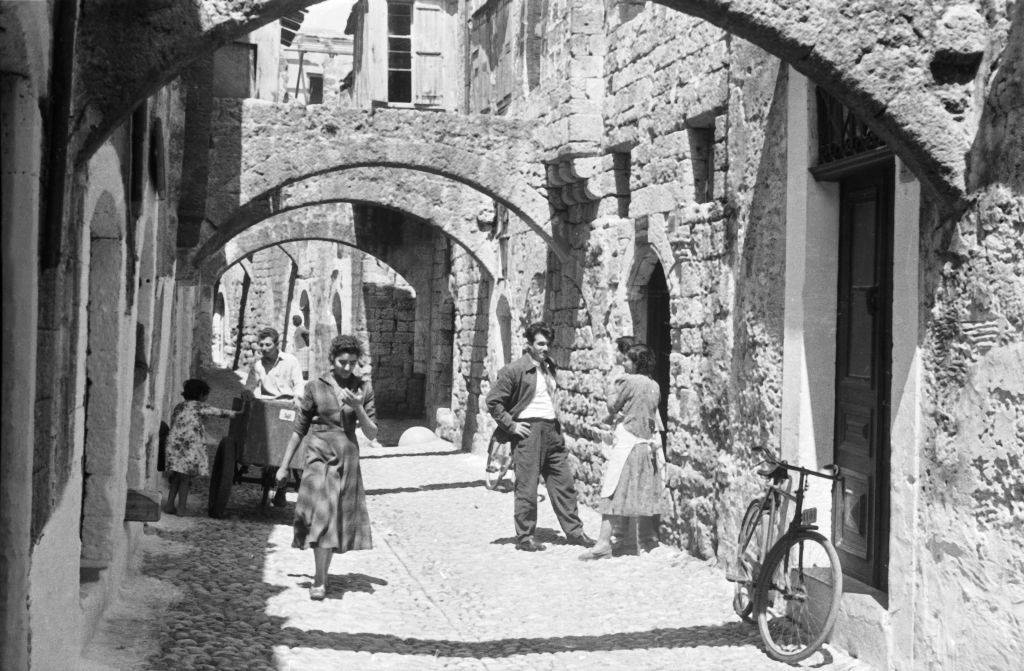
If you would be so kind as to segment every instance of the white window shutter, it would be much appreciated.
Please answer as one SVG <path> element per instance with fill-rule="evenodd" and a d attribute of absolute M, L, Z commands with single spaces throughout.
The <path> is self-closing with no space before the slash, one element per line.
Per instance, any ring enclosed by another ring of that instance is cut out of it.
<path fill-rule="evenodd" d="M 417 2 L 414 6 L 413 35 L 415 58 L 413 66 L 414 90 L 414 102 L 421 104 L 429 104 L 440 105 L 444 103 L 443 96 L 444 92 L 443 61 L 442 47 L 445 22 L 445 14 L 439 2 Z"/>

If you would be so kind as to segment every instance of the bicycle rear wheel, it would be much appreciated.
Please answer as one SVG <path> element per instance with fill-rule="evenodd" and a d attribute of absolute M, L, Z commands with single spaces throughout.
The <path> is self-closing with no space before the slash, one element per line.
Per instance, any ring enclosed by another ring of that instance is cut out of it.
<path fill-rule="evenodd" d="M 770 551 L 757 581 L 754 608 L 758 629 L 769 656 L 777 660 L 790 663 L 805 659 L 819 649 L 831 632 L 837 618 L 842 592 L 842 574 L 838 556 L 832 544 L 820 534 L 812 531 L 803 530 L 785 535 Z"/>
<path fill-rule="evenodd" d="M 488 450 L 485 472 L 485 488 L 492 490 L 503 480 L 511 465 L 512 461 L 510 444 L 500 442 L 492 438 L 489 445 Z"/>
<path fill-rule="evenodd" d="M 737 573 L 735 577 L 733 607 L 735 611 L 744 621 L 754 623 L 752 616 L 754 588 L 765 552 L 767 529 L 761 522 L 762 500 L 755 499 L 749 505 L 743 518 L 737 548 L 738 555 L 734 569 Z"/>

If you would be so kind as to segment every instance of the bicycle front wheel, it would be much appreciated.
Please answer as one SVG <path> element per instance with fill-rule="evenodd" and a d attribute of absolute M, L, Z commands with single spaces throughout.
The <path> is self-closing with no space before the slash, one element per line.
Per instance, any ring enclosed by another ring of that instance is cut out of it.
<path fill-rule="evenodd" d="M 786 535 L 772 548 L 758 577 L 754 608 L 758 629 L 770 658 L 789 663 L 805 659 L 819 649 L 831 632 L 837 618 L 842 594 L 842 574 L 838 556 L 832 544 L 820 533 L 804 530 Z"/>
<path fill-rule="evenodd" d="M 749 504 L 742 521 L 738 542 L 736 558 L 733 609 L 745 621 L 753 623 L 751 615 L 753 608 L 753 592 L 764 555 L 765 540 L 767 532 L 766 526 L 761 523 L 762 511 L 762 500 L 756 499 Z"/>
<path fill-rule="evenodd" d="M 511 465 L 511 445 L 507 443 L 502 443 L 492 439 L 489 445 L 485 473 L 485 488 L 492 490 L 503 480 Z"/>

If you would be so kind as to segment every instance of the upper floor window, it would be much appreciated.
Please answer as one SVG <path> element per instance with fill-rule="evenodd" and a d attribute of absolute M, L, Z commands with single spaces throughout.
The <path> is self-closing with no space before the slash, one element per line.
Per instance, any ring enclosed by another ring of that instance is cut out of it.
<path fill-rule="evenodd" d="M 436 0 L 417 0 L 413 2 L 402 0 L 388 1 L 388 101 L 395 103 L 414 103 L 420 105 L 439 105 L 443 103 L 443 44 L 447 23 L 443 3 Z"/>
<path fill-rule="evenodd" d="M 408 2 L 388 2 L 388 101 L 393 102 L 412 102 L 412 4 Z"/>

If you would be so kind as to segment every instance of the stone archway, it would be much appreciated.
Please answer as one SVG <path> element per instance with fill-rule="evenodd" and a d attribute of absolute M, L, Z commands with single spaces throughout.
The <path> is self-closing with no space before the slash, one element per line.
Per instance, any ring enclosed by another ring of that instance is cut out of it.
<path fill-rule="evenodd" d="M 207 222 L 217 229 L 226 225 L 235 231 L 234 217 L 249 218 L 252 212 L 273 211 L 283 189 L 306 178 L 356 168 L 375 167 L 403 169 L 403 179 L 409 180 L 408 170 L 433 175 L 461 183 L 504 205 L 543 239 L 562 261 L 570 260 L 569 250 L 554 237 L 540 154 L 529 123 L 501 118 L 469 117 L 461 114 L 399 110 L 368 111 L 282 105 L 262 102 L 220 99 L 211 129 L 212 144 L 209 150 L 207 200 L 203 209 Z M 185 231 L 183 239 L 195 239 L 192 233 Z"/>
<path fill-rule="evenodd" d="M 977 126 L 976 115 L 957 113 L 946 105 L 947 83 L 939 73 L 958 63 L 970 70 L 958 76 L 969 79 L 983 59 L 987 45 L 1001 42 L 1008 26 L 988 23 L 974 7 L 947 10 L 945 3 L 934 7 L 912 0 L 869 0 L 837 9 L 834 4 L 796 3 L 785 0 L 659 0 L 659 4 L 700 18 L 749 41 L 785 61 L 826 89 L 865 120 L 874 132 L 893 145 L 902 159 L 948 204 L 960 204 L 964 194 L 965 154 Z M 76 70 L 78 77 L 72 108 L 71 153 L 81 165 L 139 101 L 176 77 L 187 64 L 222 45 L 292 11 L 314 4 L 313 0 L 242 0 L 166 3 L 153 12 L 126 12 L 116 0 L 95 0 L 81 16 L 77 32 L 80 47 Z M 109 67 L 112 59 L 125 67 Z M 948 11 L 960 14 L 947 21 Z"/>
<path fill-rule="evenodd" d="M 434 226 L 466 250 L 474 260 L 493 276 L 497 274 L 496 250 L 486 231 L 480 230 L 476 223 L 477 213 L 490 206 L 491 201 L 471 188 L 448 179 L 412 170 L 376 168 L 358 168 L 311 177 L 279 189 L 275 198 L 260 198 L 243 205 L 200 246 L 193 258 L 194 264 L 203 268 L 219 257 L 219 265 L 226 267 L 239 258 L 232 248 L 256 248 L 259 244 L 310 238 L 349 240 L 356 244 L 351 224 L 344 224 L 341 219 L 311 214 L 318 210 L 328 213 L 332 203 L 347 203 L 385 207 Z M 203 273 L 209 277 L 219 274 L 215 266 Z M 296 217 L 300 210 L 307 213 Z"/>

